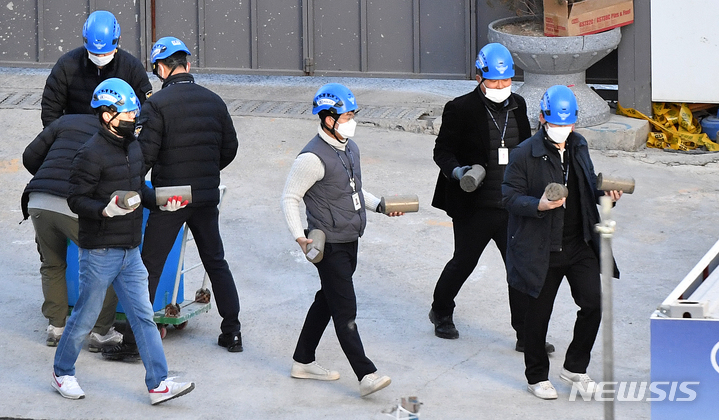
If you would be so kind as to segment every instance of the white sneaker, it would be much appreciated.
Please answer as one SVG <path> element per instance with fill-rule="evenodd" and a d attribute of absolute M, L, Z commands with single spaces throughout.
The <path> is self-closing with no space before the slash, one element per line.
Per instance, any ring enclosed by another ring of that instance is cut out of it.
<path fill-rule="evenodd" d="M 327 381 L 338 380 L 340 376 L 339 372 L 330 370 L 323 367 L 315 361 L 307 364 L 304 364 L 294 361 L 291 370 L 291 377 L 295 378 L 306 379 L 324 380 Z"/>
<path fill-rule="evenodd" d="M 528 384 L 528 390 L 534 395 L 542 399 L 557 399 L 558 397 L 556 390 L 553 386 L 550 381 L 542 381 L 535 384 Z"/>
<path fill-rule="evenodd" d="M 46 345 L 50 347 L 56 347 L 58 344 L 63 332 L 64 332 L 64 327 L 55 327 L 52 325 L 48 325 L 46 330 L 47 334 Z"/>
<path fill-rule="evenodd" d="M 379 376 L 376 372 L 369 374 L 365 375 L 360 382 L 359 388 L 361 397 L 364 397 L 382 389 L 386 387 L 391 384 L 391 379 L 387 376 Z"/>
<path fill-rule="evenodd" d="M 81 399 L 85 397 L 85 394 L 77 382 L 75 376 L 66 375 L 57 377 L 53 371 L 53 380 L 51 384 L 64 398 L 73 399 Z"/>
<path fill-rule="evenodd" d="M 155 389 L 149 391 L 152 405 L 158 404 L 186 394 L 192 391 L 195 387 L 194 382 L 173 382 L 174 377 L 163 380 Z"/>
<path fill-rule="evenodd" d="M 121 344 L 123 339 L 123 335 L 117 331 L 112 326 L 105 335 L 101 335 L 92 331 L 89 335 L 89 342 L 88 347 L 89 351 L 94 353 L 101 352 L 103 348 L 107 348 L 115 346 Z"/>
<path fill-rule="evenodd" d="M 596 385 L 595 381 L 590 378 L 588 374 L 584 373 L 575 373 L 563 368 L 560 374 L 560 379 L 565 381 L 574 386 L 575 384 L 581 392 L 586 393 L 594 393 L 596 389 Z"/>

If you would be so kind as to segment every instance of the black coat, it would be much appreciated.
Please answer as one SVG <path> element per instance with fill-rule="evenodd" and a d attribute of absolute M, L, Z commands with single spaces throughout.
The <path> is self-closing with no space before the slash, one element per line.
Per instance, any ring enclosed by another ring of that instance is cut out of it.
<path fill-rule="evenodd" d="M 166 79 L 161 90 L 148 99 L 142 108 L 138 124 L 141 129 L 138 138 L 144 155 L 145 172 L 152 170 L 151 180 L 153 187 L 191 185 L 193 202 L 189 206 L 201 206 L 218 205 L 219 198 L 220 171 L 232 162 L 236 155 L 238 147 L 238 141 L 232 120 L 224 102 L 217 94 L 195 83 L 192 75 L 187 72 L 173 75 Z"/>
<path fill-rule="evenodd" d="M 46 127 L 25 149 L 23 155 L 23 165 L 34 176 L 27 185 L 22 195 L 21 204 L 24 220 L 29 217 L 27 206 L 30 192 L 40 192 L 54 195 L 65 198 L 69 195 L 70 185 L 69 181 L 72 161 L 79 148 L 101 128 L 98 116 L 85 114 L 64 115 Z"/>
<path fill-rule="evenodd" d="M 64 114 L 92 114 L 93 110 L 90 106 L 93 92 L 99 83 L 109 78 L 119 78 L 126 81 L 134 90 L 141 104 L 145 101 L 146 97 L 152 94 L 152 87 L 143 64 L 136 58 L 122 49 L 118 49 L 112 61 L 101 69 L 89 60 L 87 50 L 83 47 L 79 47 L 65 54 L 58 59 L 46 81 L 41 103 L 41 118 L 44 128 Z"/>
<path fill-rule="evenodd" d="M 434 160 L 440 169 L 437 180 L 432 205 L 446 211 L 449 216 L 453 218 L 471 214 L 480 207 L 479 198 L 481 187 L 470 194 L 462 190 L 457 180 L 453 179 L 451 175 L 454 168 L 468 165 L 479 164 L 487 168 L 490 156 L 490 135 L 488 117 L 482 98 L 483 94 L 478 86 L 474 91 L 454 99 L 446 104 L 442 116 L 442 124 L 434 147 Z M 520 142 L 532 136 L 527 114 L 526 102 L 520 95 L 512 94 L 510 100 L 517 104 L 512 112 L 517 124 Z"/>
<path fill-rule="evenodd" d="M 503 199 L 509 213 L 508 230 L 508 245 L 506 257 L 506 265 L 509 284 L 516 289 L 536 298 L 542 289 L 549 266 L 551 248 L 550 237 L 562 237 L 563 212 L 558 209 L 538 212 L 538 204 L 547 184 L 554 182 L 563 183 L 563 175 L 561 165 L 549 157 L 549 152 L 545 143 L 545 131 L 542 127 L 537 133 L 514 150 L 510 155 L 510 160 L 505 171 L 505 178 L 502 185 Z M 598 259 L 600 259 L 600 238 L 594 227 L 600 220 L 597 205 L 604 192 L 596 189 L 596 176 L 586 140 L 579 134 L 572 132 L 566 142 L 571 143 L 570 158 L 582 172 L 581 182 L 578 186 L 580 197 L 583 237 L 592 247 Z M 614 277 L 620 276 L 615 266 Z"/>
<path fill-rule="evenodd" d="M 144 167 L 141 148 L 134 138 L 119 138 L 103 127 L 79 149 L 72 163 L 68 203 L 71 210 L 77 214 L 79 219 L 79 246 L 86 249 L 109 248 L 132 248 L 140 246 L 143 215 L 141 206 L 129 214 L 110 218 L 102 215 L 104 209 L 110 201 L 115 191 L 136 191 L 142 195 L 143 205 L 147 205 L 147 187 L 144 181 Z"/>

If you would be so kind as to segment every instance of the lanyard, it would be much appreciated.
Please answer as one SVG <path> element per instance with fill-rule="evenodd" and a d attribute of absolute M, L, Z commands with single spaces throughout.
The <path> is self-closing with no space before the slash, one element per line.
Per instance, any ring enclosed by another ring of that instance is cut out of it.
<path fill-rule="evenodd" d="M 500 133 L 501 147 L 505 147 L 505 143 L 504 140 L 508 123 L 508 119 L 509 111 L 506 112 L 505 117 L 505 121 L 503 129 L 501 130 L 500 129 L 495 118 L 489 108 L 485 105 L 485 107 L 491 118 L 495 126 Z"/>
<path fill-rule="evenodd" d="M 565 160 L 565 152 L 568 152 L 566 148 L 563 150 L 559 150 L 559 152 L 563 176 L 564 185 L 566 186 L 568 182 L 569 162 Z"/>
<path fill-rule="evenodd" d="M 342 164 L 347 174 L 349 179 L 349 183 L 354 194 L 356 192 L 355 185 L 354 176 L 354 172 L 353 168 L 354 166 L 353 155 L 348 145 L 346 149 L 346 153 L 348 154 L 350 162 L 350 167 L 348 168 L 345 162 L 342 158 L 338 150 L 333 146 L 327 143 L 336 153 Z"/>

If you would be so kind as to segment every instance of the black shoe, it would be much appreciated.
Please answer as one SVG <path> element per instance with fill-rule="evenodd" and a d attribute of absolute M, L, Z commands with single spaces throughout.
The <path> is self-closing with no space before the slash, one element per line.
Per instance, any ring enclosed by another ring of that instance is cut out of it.
<path fill-rule="evenodd" d="M 429 318 L 431 322 L 435 325 L 435 336 L 446 339 L 457 339 L 459 335 L 458 331 L 455 326 L 452 319 L 452 315 L 445 316 L 441 317 L 437 316 L 433 310 L 430 310 L 429 314 Z"/>
<path fill-rule="evenodd" d="M 524 341 L 522 340 L 517 340 L 516 346 L 515 347 L 515 351 L 524 353 Z M 545 342 L 545 349 L 548 355 L 549 354 L 555 352 L 555 346 L 549 342 Z"/>
<path fill-rule="evenodd" d="M 227 348 L 229 352 L 242 352 L 243 350 L 241 332 L 236 332 L 238 333 L 226 334 L 224 333 L 219 335 L 218 340 L 218 345 L 222 346 Z"/>
<path fill-rule="evenodd" d="M 104 359 L 111 360 L 115 360 L 136 359 L 140 357 L 140 356 L 136 343 L 122 343 L 115 346 L 104 348 L 102 350 L 102 355 Z"/>

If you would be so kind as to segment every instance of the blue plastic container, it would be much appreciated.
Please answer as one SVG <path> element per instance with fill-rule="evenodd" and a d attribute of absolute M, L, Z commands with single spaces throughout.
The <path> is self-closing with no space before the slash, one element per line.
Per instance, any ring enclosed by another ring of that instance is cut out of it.
<path fill-rule="evenodd" d="M 706 133 L 712 141 L 717 141 L 717 133 L 719 130 L 719 114 L 716 116 L 709 116 L 702 119 L 700 123 L 702 128 L 702 132 Z"/>

